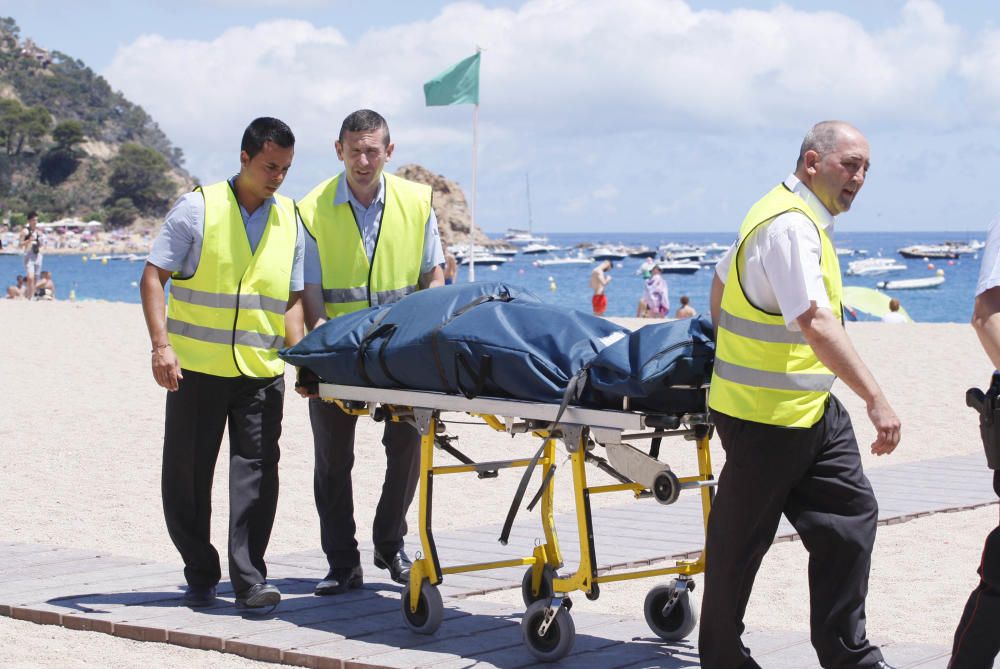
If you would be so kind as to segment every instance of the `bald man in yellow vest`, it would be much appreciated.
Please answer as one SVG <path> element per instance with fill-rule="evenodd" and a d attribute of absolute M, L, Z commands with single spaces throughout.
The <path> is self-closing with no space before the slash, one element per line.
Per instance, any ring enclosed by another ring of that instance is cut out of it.
<path fill-rule="evenodd" d="M 758 567 L 772 542 L 782 513 L 793 523 L 810 557 L 809 570 L 812 640 L 822 667 L 887 667 L 880 650 L 866 639 L 864 605 L 877 518 L 877 502 L 864 472 L 849 415 L 830 391 L 837 376 L 866 402 L 868 415 L 878 434 L 870 450 L 877 455 L 892 453 L 899 441 L 900 422 L 874 378 L 855 351 L 843 328 L 841 273 L 832 237 L 835 216 L 849 210 L 869 170 L 869 143 L 855 127 L 832 120 L 814 125 L 803 141 L 794 173 L 757 202 L 745 217 L 736 242 L 718 266 L 712 285 L 711 312 L 717 331 L 717 351 L 709 404 L 726 456 L 709 520 L 705 553 L 707 561 L 699 643 L 702 666 L 708 669 L 752 669 L 758 666 L 742 642 L 743 617 Z"/>
<path fill-rule="evenodd" d="M 444 285 L 444 256 L 431 203 L 431 188 L 383 172 L 394 150 L 385 118 L 371 110 L 358 110 L 344 119 L 336 145 L 337 157 L 345 163 L 344 172 L 319 184 L 297 204 L 307 233 L 304 299 L 306 322 L 311 330 L 328 319 L 372 306 L 391 303 L 419 289 Z M 328 573 L 315 587 L 316 595 L 337 595 L 364 584 L 354 518 L 352 479 L 356 417 L 344 413 L 338 406 L 312 398 L 309 405 L 315 452 L 314 493 L 320 519 L 321 543 L 329 565 Z M 393 581 L 407 583 L 411 563 L 404 550 L 405 520 L 419 477 L 419 434 L 411 424 L 387 421 L 382 441 L 387 459 L 386 475 L 373 523 L 374 566 L 388 570 Z"/>

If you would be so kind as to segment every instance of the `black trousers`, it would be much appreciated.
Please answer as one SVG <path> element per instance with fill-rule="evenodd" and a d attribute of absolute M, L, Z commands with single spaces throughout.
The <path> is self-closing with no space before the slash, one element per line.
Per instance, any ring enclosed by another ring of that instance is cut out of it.
<path fill-rule="evenodd" d="M 712 412 L 726 456 L 709 520 L 706 541 L 706 566 L 699 643 L 702 666 L 708 669 L 734 669 L 753 662 L 741 639 L 745 611 L 760 563 L 772 543 L 783 512 L 798 532 L 809 555 L 810 618 L 811 640 L 823 667 L 867 667 L 883 659 L 879 650 L 867 641 L 865 629 L 865 602 L 877 517 L 877 502 L 862 469 L 859 451 L 850 418 L 838 400 L 831 395 L 823 417 L 812 428 L 784 428 L 746 421 Z"/>
<path fill-rule="evenodd" d="M 351 475 L 354 463 L 355 432 L 357 417 L 345 413 L 335 404 L 311 398 L 309 405 L 315 452 L 314 493 L 320 521 L 322 547 L 331 568 L 352 567 L 360 563 L 354 516 L 353 488 Z M 391 555 L 401 549 L 407 532 L 406 514 L 412 501 L 419 478 L 420 450 L 420 435 L 411 424 L 387 421 L 382 440 L 387 460 L 384 481 L 372 528 L 374 547 L 384 555 Z"/>
<path fill-rule="evenodd" d="M 979 569 L 980 583 L 971 593 L 956 631 L 949 669 L 991 669 L 1000 650 L 1000 525 L 987 535 Z M 1000 496 L 1000 470 L 994 472 L 994 488 Z"/>
<path fill-rule="evenodd" d="M 267 579 L 264 557 L 274 521 L 278 492 L 279 439 L 283 412 L 284 379 L 227 378 L 185 370 L 178 390 L 167 394 L 162 477 L 162 499 L 168 532 L 184 561 L 186 582 L 195 587 L 212 586 L 219 582 L 221 575 L 219 556 L 210 539 L 211 494 L 214 471 L 225 427 L 228 421 L 230 449 L 229 476 L 229 572 L 234 592 L 239 593 Z"/>

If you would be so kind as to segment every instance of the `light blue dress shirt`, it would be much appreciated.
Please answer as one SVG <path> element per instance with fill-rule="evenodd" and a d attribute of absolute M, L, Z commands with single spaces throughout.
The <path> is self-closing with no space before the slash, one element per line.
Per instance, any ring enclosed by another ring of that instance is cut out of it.
<path fill-rule="evenodd" d="M 372 261 L 380 228 L 382 214 L 384 209 L 385 179 L 381 176 L 378 194 L 367 209 L 355 197 L 348 186 L 346 175 L 341 173 L 334 199 L 334 206 L 349 202 L 353 209 L 369 262 Z M 435 266 L 444 264 L 444 254 L 440 239 L 436 216 L 432 208 L 425 226 L 424 243 L 420 273 L 424 274 Z M 314 238 L 307 234 L 305 245 L 305 262 L 304 279 L 306 283 L 322 285 L 322 275 L 318 248 Z"/>
<path fill-rule="evenodd" d="M 205 214 L 204 196 L 198 192 L 190 192 L 180 197 L 169 212 L 146 260 L 159 268 L 189 277 L 195 274 L 202 251 Z M 272 206 L 282 206 L 272 197 L 266 200 L 251 214 L 240 204 L 240 212 L 244 222 L 251 251 L 255 252 L 263 235 Z M 303 227 L 296 214 L 298 230 L 289 291 L 296 292 L 303 290 L 304 252 L 305 235 Z M 232 184 L 236 176 L 228 180 Z"/>

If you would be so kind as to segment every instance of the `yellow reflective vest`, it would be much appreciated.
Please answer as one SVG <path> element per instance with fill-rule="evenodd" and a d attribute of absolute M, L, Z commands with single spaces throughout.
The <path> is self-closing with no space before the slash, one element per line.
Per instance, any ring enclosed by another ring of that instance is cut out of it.
<path fill-rule="evenodd" d="M 286 309 L 297 237 L 294 201 L 277 194 L 256 252 L 252 252 L 243 219 L 232 187 L 227 180 L 212 185 L 199 188 L 205 199 L 205 219 L 201 254 L 194 276 L 184 277 L 176 274 L 172 277 L 167 315 L 167 328 L 171 344 L 183 369 L 224 377 L 242 376 L 268 378 L 284 374 L 284 362 L 277 357 L 277 350 L 284 346 Z"/>
<path fill-rule="evenodd" d="M 740 229 L 738 246 L 722 296 L 714 372 L 711 384 L 709 404 L 713 410 L 744 420 L 786 427 L 810 427 L 822 417 L 835 376 L 817 357 L 800 332 L 789 331 L 781 314 L 763 311 L 751 303 L 744 292 L 740 273 L 747 240 L 753 231 L 784 213 L 794 211 L 802 213 L 816 226 L 821 242 L 821 271 L 833 312 L 842 320 L 842 284 L 840 268 L 834 245 L 817 217 L 804 200 L 781 184 L 768 193 L 751 208 Z"/>
<path fill-rule="evenodd" d="M 327 317 L 332 318 L 372 306 L 394 302 L 418 289 L 423 252 L 425 227 L 431 211 L 431 187 L 384 173 L 385 184 L 384 207 L 372 262 L 368 258 L 351 202 L 334 205 L 339 180 L 347 177 L 342 174 L 321 183 L 298 203 L 301 220 L 308 233 L 316 240 L 321 265 L 323 298 Z"/>

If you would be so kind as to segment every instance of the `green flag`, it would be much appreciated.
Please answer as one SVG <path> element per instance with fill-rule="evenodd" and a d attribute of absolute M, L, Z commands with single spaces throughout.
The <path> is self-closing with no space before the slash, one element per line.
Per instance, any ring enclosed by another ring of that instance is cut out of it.
<path fill-rule="evenodd" d="M 479 104 L 479 76 L 480 52 L 476 54 L 463 60 L 424 84 L 425 101 L 427 106 L 439 106 L 459 104 Z"/>

